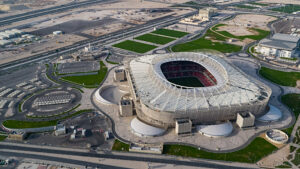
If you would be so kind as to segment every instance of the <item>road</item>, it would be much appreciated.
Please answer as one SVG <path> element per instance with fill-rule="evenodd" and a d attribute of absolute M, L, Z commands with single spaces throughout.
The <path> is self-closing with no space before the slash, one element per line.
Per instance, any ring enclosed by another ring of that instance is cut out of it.
<path fill-rule="evenodd" d="M 194 15 L 197 11 L 177 16 L 170 15 L 160 18 L 152 20 L 144 24 L 124 30 L 121 30 L 92 39 L 79 42 L 75 44 L 69 46 L 54 50 L 50 51 L 44 53 L 21 59 L 0 65 L 0 70 L 4 71 L 13 68 L 27 64 L 40 61 L 49 58 L 56 56 L 62 55 L 66 53 L 69 53 L 73 51 L 79 50 L 83 48 L 89 44 L 94 45 L 98 44 L 105 45 L 119 40 L 133 36 L 133 35 L 141 33 L 152 29 L 155 27 L 160 27 L 167 26 L 173 24 L 177 22 L 181 19 L 188 16 Z"/>
<path fill-rule="evenodd" d="M 225 161 L 223 165 L 220 162 L 216 163 L 212 161 L 195 160 L 182 160 L 174 157 L 158 155 L 154 158 L 153 155 L 142 154 L 142 155 L 131 153 L 108 153 L 102 152 L 98 153 L 92 152 L 84 152 L 67 150 L 51 149 L 38 147 L 28 146 L 24 146 L 13 144 L 11 145 L 6 143 L 6 144 L 0 143 L 0 155 L 11 156 L 26 158 L 30 158 L 44 160 L 59 162 L 64 163 L 97 167 L 97 166 L 105 168 L 114 168 L 113 166 L 109 166 L 105 165 L 102 166 L 97 163 L 93 163 L 84 161 L 75 160 L 71 158 L 64 158 L 52 156 L 40 155 L 36 155 L 31 152 L 52 154 L 53 155 L 57 154 L 64 155 L 76 156 L 91 157 L 120 160 L 130 161 L 134 161 L 147 162 L 169 164 L 187 166 L 197 167 L 218 168 L 223 168 L 221 169 L 231 168 L 244 169 L 250 167 L 232 167 L 231 163 Z M 22 153 L 16 153 L 9 150 L 22 151 Z"/>
<path fill-rule="evenodd" d="M 73 3 L 75 2 L 73 2 L 63 5 L 61 5 L 43 9 L 32 11 L 15 15 L 4 17 L 0 18 L 0 26 L 6 25 L 9 24 L 20 21 L 27 20 L 32 18 L 39 17 L 45 15 L 61 12 L 68 10 L 85 6 L 89 5 L 93 5 L 97 3 L 101 3 L 106 2 L 111 0 L 88 0 L 86 1 Z"/>

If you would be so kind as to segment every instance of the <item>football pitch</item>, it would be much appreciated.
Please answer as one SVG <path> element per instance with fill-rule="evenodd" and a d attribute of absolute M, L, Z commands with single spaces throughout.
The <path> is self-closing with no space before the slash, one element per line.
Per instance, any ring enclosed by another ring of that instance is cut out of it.
<path fill-rule="evenodd" d="M 119 48 L 135 52 L 139 53 L 143 53 L 147 52 L 156 48 L 157 46 L 146 44 L 142 43 L 129 40 L 126 40 L 122 42 L 114 45 L 112 46 Z"/>
<path fill-rule="evenodd" d="M 170 81 L 172 83 L 183 86 L 190 87 L 204 87 L 204 85 L 195 77 L 183 77 L 179 78 L 172 78 L 167 80 Z"/>

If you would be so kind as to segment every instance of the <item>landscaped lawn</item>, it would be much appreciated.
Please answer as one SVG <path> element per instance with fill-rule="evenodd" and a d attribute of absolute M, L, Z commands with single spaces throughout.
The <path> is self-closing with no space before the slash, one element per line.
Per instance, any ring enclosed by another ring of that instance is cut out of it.
<path fill-rule="evenodd" d="M 157 30 L 150 33 L 152 33 L 162 35 L 168 36 L 176 38 L 180 38 L 190 33 L 185 32 L 172 30 L 166 29 L 159 29 Z"/>
<path fill-rule="evenodd" d="M 293 94 L 288 94 L 284 95 L 281 97 L 281 101 L 286 105 L 294 112 L 296 118 L 296 120 L 299 115 L 300 111 L 300 94 L 296 94 L 292 93 Z"/>
<path fill-rule="evenodd" d="M 45 121 L 25 121 L 11 120 L 7 120 L 3 122 L 3 125 L 8 128 L 20 129 L 25 128 L 33 128 L 44 127 L 53 126 L 57 124 L 57 120 Z"/>
<path fill-rule="evenodd" d="M 218 51 L 224 53 L 228 53 L 237 52 L 241 50 L 243 48 L 240 46 L 224 43 L 226 42 L 222 42 L 225 41 L 229 38 L 227 38 L 218 34 L 214 32 L 209 29 L 204 36 L 198 39 L 188 42 L 182 44 L 178 44 L 172 47 L 172 51 L 177 52 L 182 52 L 195 51 L 205 49 L 210 49 Z"/>
<path fill-rule="evenodd" d="M 112 150 L 119 151 L 129 151 L 129 144 L 124 143 L 122 142 L 117 139 L 115 139 L 115 141 L 113 145 Z"/>
<path fill-rule="evenodd" d="M 120 43 L 116 44 L 115 44 L 112 46 L 119 48 L 131 51 L 138 53 L 143 53 L 147 52 L 156 48 L 157 46 L 146 44 L 142 43 L 129 40 L 127 40 Z"/>
<path fill-rule="evenodd" d="M 272 69 L 264 67 L 261 67 L 260 72 L 259 70 L 260 75 L 269 80 L 277 84 L 284 86 L 290 86 L 295 87 L 296 85 L 296 81 L 299 80 L 300 80 L 300 73 L 298 72 L 285 72 Z"/>
<path fill-rule="evenodd" d="M 237 162 L 254 163 L 258 161 L 262 158 L 266 156 L 276 150 L 277 150 L 277 148 L 262 138 L 258 137 L 258 138 L 254 139 L 247 147 L 241 150 L 235 151 L 237 152 L 225 153 L 217 153 L 207 152 L 203 150 L 199 150 L 196 148 L 188 146 L 180 145 L 164 145 L 164 149 L 163 153 L 165 154 L 182 156 L 189 157 L 193 157 L 200 158 L 217 160 L 232 161 Z"/>
<path fill-rule="evenodd" d="M 84 86 L 82 87 L 90 88 L 94 88 L 98 86 L 104 79 L 106 75 L 107 71 L 107 68 L 103 62 L 104 61 L 100 61 L 100 69 L 97 74 L 88 75 L 76 76 L 66 76 L 61 78 L 61 79 L 78 84 Z"/>
<path fill-rule="evenodd" d="M 7 136 L 0 135 L 0 141 L 1 141 L 5 140 Z"/>
<path fill-rule="evenodd" d="M 297 119 L 299 115 L 300 111 L 300 94 L 287 94 L 282 96 L 281 95 L 281 99 L 282 103 L 283 103 L 290 108 L 290 109 L 294 114 L 296 118 Z M 292 126 L 288 128 L 283 130 L 286 133 L 290 136 L 290 134 L 291 134 L 294 127 L 294 125 L 292 125 Z"/>
<path fill-rule="evenodd" d="M 262 6 L 268 6 L 268 4 L 261 3 L 253 2 L 249 2 L 249 4 L 257 5 Z"/>
<path fill-rule="evenodd" d="M 293 162 L 296 166 L 300 165 L 300 149 L 298 149 L 295 154 L 294 159 L 292 160 L 292 164 Z"/>
<path fill-rule="evenodd" d="M 300 5 L 286 4 L 288 5 L 282 6 L 284 7 L 273 8 L 270 10 L 274 11 L 286 13 L 291 13 L 295 12 L 300 11 Z"/>
<path fill-rule="evenodd" d="M 94 110 L 92 109 L 83 109 L 71 114 L 56 120 L 44 121 L 27 121 L 11 120 L 7 120 L 2 123 L 5 127 L 10 128 L 16 129 L 33 128 L 46 127 L 50 126 L 54 126 L 56 125 L 58 121 L 67 119 L 81 114 L 86 112 L 90 112 Z"/>
<path fill-rule="evenodd" d="M 218 27 L 224 26 L 227 24 L 218 24 L 216 25 L 211 29 L 227 37 L 233 38 L 241 40 L 243 40 L 247 38 L 255 40 L 260 40 L 266 37 L 270 34 L 270 31 L 263 30 L 261 29 L 253 28 L 249 28 L 249 30 L 255 32 L 259 34 L 257 35 L 250 35 L 240 36 L 236 36 L 226 31 L 218 31 Z"/>
<path fill-rule="evenodd" d="M 142 35 L 138 37 L 134 38 L 136 39 L 149 42 L 157 44 L 159 44 L 163 45 L 168 43 L 176 39 L 172 38 L 170 38 L 156 35 L 150 34 L 145 34 L 143 35 Z"/>
<path fill-rule="evenodd" d="M 240 46 L 228 44 L 221 42 L 213 42 L 210 40 L 203 38 L 199 38 L 199 39 L 189 42 L 173 46 L 172 50 L 175 52 L 179 52 L 194 51 L 202 49 L 211 49 L 216 50 L 223 53 L 228 53 L 237 52 L 241 50 L 243 48 Z"/>

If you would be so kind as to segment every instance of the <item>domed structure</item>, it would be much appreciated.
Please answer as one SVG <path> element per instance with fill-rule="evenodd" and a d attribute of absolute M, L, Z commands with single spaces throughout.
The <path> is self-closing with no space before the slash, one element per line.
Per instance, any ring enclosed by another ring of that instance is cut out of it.
<path fill-rule="evenodd" d="M 174 127 L 176 119 L 181 118 L 189 118 L 195 124 L 215 124 L 219 121 L 235 120 L 237 113 L 250 112 L 256 116 L 262 116 L 265 112 L 271 93 L 271 89 L 262 83 L 250 77 L 240 70 L 229 63 L 221 57 L 199 53 L 185 53 L 173 53 L 154 55 L 147 55 L 131 60 L 128 65 L 127 75 L 133 97 L 136 104 L 137 116 L 146 123 L 161 127 Z"/>

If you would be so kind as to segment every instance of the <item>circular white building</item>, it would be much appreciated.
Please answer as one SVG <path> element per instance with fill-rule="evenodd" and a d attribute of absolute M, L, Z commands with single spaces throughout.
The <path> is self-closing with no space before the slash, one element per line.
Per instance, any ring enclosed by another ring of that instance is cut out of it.
<path fill-rule="evenodd" d="M 250 112 L 256 116 L 260 116 L 264 115 L 271 93 L 271 89 L 262 83 L 248 76 L 240 70 L 218 56 L 190 52 L 188 53 L 174 53 L 143 56 L 130 61 L 128 65 L 127 77 L 129 82 L 135 103 L 137 115 L 140 119 L 149 124 L 162 127 L 174 127 L 176 119 L 185 118 L 189 118 L 193 124 L 214 124 L 218 121 L 235 120 L 238 113 Z"/>

